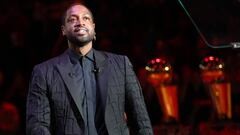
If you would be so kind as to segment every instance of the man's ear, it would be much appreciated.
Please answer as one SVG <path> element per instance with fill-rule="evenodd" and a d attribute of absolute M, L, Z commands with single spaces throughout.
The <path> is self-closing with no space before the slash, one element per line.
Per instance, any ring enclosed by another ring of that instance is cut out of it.
<path fill-rule="evenodd" d="M 63 37 L 64 36 L 66 35 L 65 29 L 65 26 L 63 24 L 61 27 Z"/>
<path fill-rule="evenodd" d="M 94 31 L 94 36 L 93 40 L 96 41 L 96 36 L 95 27 L 95 23 L 93 23 Z"/>

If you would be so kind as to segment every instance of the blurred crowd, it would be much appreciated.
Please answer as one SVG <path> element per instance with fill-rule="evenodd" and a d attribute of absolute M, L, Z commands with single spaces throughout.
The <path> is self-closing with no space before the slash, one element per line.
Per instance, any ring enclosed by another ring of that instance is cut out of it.
<path fill-rule="evenodd" d="M 240 105 L 238 100 L 240 92 L 240 63 L 238 62 L 240 58 L 240 54 L 239 50 L 227 49 L 212 49 L 207 47 L 181 8 L 177 1 L 173 0 L 103 0 L 99 1 L 95 0 L 82 1 L 87 4 L 92 10 L 95 18 L 97 38 L 94 48 L 121 54 L 125 54 L 130 58 L 142 86 L 145 99 L 151 120 L 153 125 L 158 125 L 161 121 L 161 109 L 153 91 L 151 87 L 147 82 L 145 68 L 146 64 L 150 59 L 158 57 L 166 58 L 171 63 L 177 78 L 179 93 L 180 120 L 183 124 L 198 124 L 203 121 L 211 120 L 212 110 L 211 102 L 200 77 L 199 64 L 202 58 L 209 55 L 214 55 L 222 58 L 225 62 L 227 74 L 232 85 L 232 104 L 233 120 L 239 122 L 240 118 Z M 0 3 L 0 38 L 1 36 L 0 48 L 0 134 L 25 135 L 25 104 L 28 87 L 28 82 L 34 65 L 62 53 L 67 47 L 66 41 L 61 34 L 61 28 L 60 19 L 65 6 L 70 1 L 62 0 L 2 0 Z M 240 22 L 240 18 L 228 21 L 229 30 L 234 30 L 234 26 Z M 223 37 L 212 37 L 212 43 L 219 42 Z"/>

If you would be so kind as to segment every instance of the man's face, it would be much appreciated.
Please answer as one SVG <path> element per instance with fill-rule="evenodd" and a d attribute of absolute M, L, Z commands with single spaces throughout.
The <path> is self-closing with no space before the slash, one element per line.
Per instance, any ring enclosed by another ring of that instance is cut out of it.
<path fill-rule="evenodd" d="M 79 46 L 82 46 L 90 42 L 94 39 L 95 33 L 95 25 L 93 21 L 93 18 L 91 13 L 85 6 L 81 5 L 74 5 L 67 10 L 65 19 L 65 23 L 66 24 L 62 25 L 62 32 L 72 44 Z"/>

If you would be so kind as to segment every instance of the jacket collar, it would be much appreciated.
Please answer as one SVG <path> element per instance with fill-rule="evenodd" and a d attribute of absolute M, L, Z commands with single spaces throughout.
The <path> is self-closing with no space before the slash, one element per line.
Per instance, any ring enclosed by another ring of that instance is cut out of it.
<path fill-rule="evenodd" d="M 74 50 L 68 49 L 59 57 L 59 63 L 57 64 L 57 68 L 65 83 L 71 96 L 77 107 L 82 117 L 83 115 L 83 109 L 80 103 L 83 99 L 83 96 L 79 96 L 77 92 L 78 92 L 78 85 L 74 79 L 75 79 L 74 76 L 78 74 L 74 69 L 76 67 L 76 63 L 79 62 L 79 58 L 82 57 L 76 53 L 72 52 Z M 98 82 L 99 86 L 98 85 L 100 92 L 102 101 L 105 111 L 107 96 L 108 91 L 107 90 L 109 73 L 107 55 L 105 55 L 102 51 L 98 51 L 94 49 L 92 49 L 93 58 L 95 57 L 96 66 L 99 70 L 98 74 L 97 72 L 96 74 L 96 78 Z"/>

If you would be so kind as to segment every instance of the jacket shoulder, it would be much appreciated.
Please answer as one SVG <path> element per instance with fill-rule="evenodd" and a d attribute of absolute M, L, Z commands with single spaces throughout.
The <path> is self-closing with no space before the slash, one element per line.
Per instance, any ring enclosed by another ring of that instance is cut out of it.
<path fill-rule="evenodd" d="M 112 63 L 117 65 L 121 68 L 124 68 L 127 64 L 129 67 L 133 67 L 133 66 L 129 59 L 126 55 L 119 54 L 108 52 L 103 52 L 108 58 L 110 61 Z"/>
<path fill-rule="evenodd" d="M 124 60 L 125 57 L 128 57 L 126 55 L 118 54 L 110 52 L 107 52 L 103 51 L 103 52 L 109 59 L 113 59 L 118 60 L 116 59 L 120 60 Z"/>

